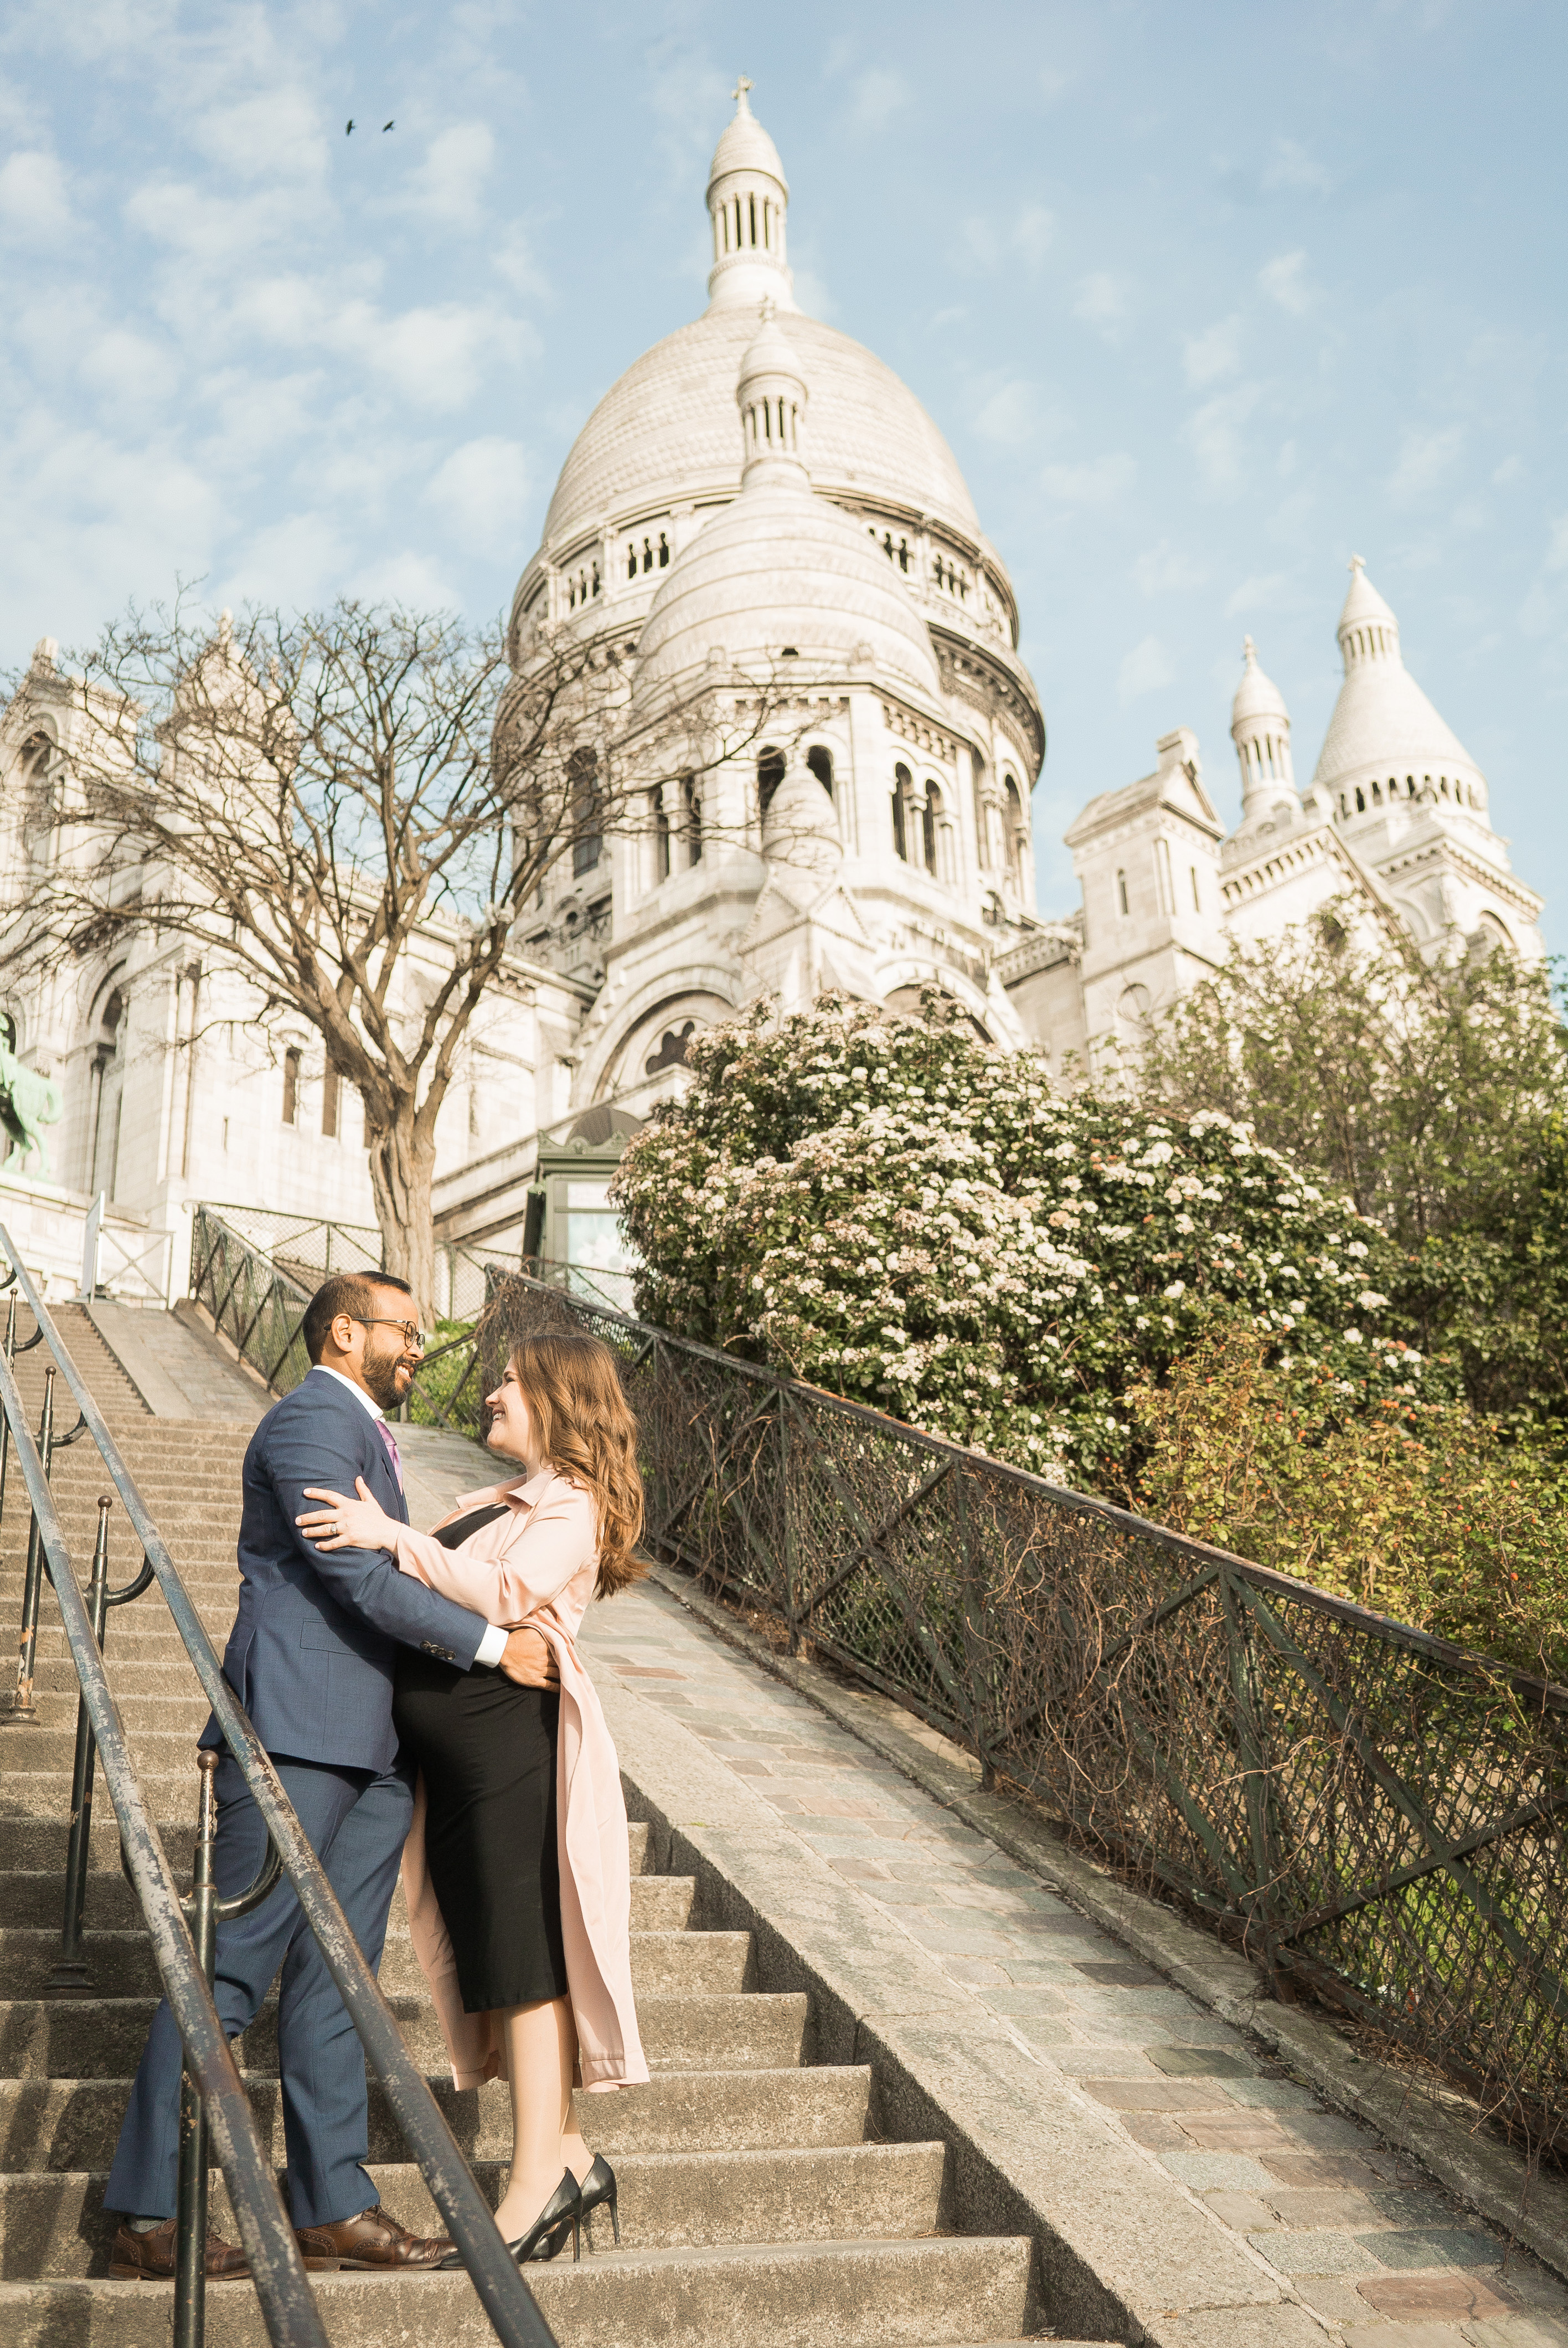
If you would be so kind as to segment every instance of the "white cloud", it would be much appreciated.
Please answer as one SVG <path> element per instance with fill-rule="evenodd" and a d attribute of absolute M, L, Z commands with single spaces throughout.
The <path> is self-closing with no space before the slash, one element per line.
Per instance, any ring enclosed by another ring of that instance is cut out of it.
<path fill-rule="evenodd" d="M 1328 193 L 1335 183 L 1327 170 L 1298 141 L 1286 137 L 1276 139 L 1272 158 L 1262 177 L 1262 187 L 1269 192 L 1286 190 L 1300 192 Z"/>
<path fill-rule="evenodd" d="M 440 512 L 449 531 L 466 548 L 500 556 L 516 549 L 528 516 L 532 487 L 527 452 L 520 443 L 497 436 L 487 436 L 469 441 L 450 453 L 425 489 L 424 499 Z"/>
<path fill-rule="evenodd" d="M 1463 429 L 1456 426 L 1436 431 L 1407 435 L 1389 485 L 1390 497 L 1402 503 L 1419 500 L 1435 488 L 1456 460 L 1463 445 Z"/>
<path fill-rule="evenodd" d="M 854 87 L 851 107 L 851 119 L 863 129 L 882 130 L 898 111 L 909 103 L 911 93 L 903 76 L 890 68 L 871 68 L 859 76 Z"/>
<path fill-rule="evenodd" d="M 1241 321 L 1235 315 L 1215 324 L 1197 335 L 1183 337 L 1184 366 L 1188 384 L 1195 387 L 1204 386 L 1236 370 L 1240 355 Z"/>
<path fill-rule="evenodd" d="M 1208 488 L 1227 494 L 1239 488 L 1251 469 L 1241 433 L 1260 396 L 1256 385 L 1244 383 L 1209 401 L 1194 412 L 1184 433 L 1196 458 Z"/>
<path fill-rule="evenodd" d="M 1296 583 L 1291 573 L 1283 571 L 1247 577 L 1230 595 L 1225 606 L 1228 617 L 1245 616 L 1258 612 L 1277 609 L 1296 601 Z"/>
<path fill-rule="evenodd" d="M 525 297 L 543 298 L 551 294 L 550 283 L 537 259 L 532 242 L 520 222 L 515 222 L 500 232 L 492 257 L 492 266 L 515 293 Z"/>
<path fill-rule="evenodd" d="M 1293 314 L 1302 314 L 1308 309 L 1314 297 L 1311 290 L 1305 281 L 1307 256 L 1304 251 L 1299 250 L 1274 257 L 1258 273 L 1258 283 L 1263 292 L 1281 307 Z"/>
<path fill-rule="evenodd" d="M 321 512 L 306 511 L 287 515 L 253 534 L 230 563 L 221 594 L 230 603 L 251 602 L 295 609 L 328 601 L 342 587 L 347 548 L 333 520 Z"/>
<path fill-rule="evenodd" d="M 1027 266 L 1034 268 L 1039 266 L 1054 239 L 1056 225 L 1054 216 L 1049 210 L 1038 205 L 1030 205 L 1021 210 L 1013 229 L 1011 241 L 1015 251 Z"/>
<path fill-rule="evenodd" d="M 56 157 L 37 149 L 12 154 L 0 170 L 0 222 L 20 238 L 53 241 L 67 233 L 71 226 L 71 211 L 65 172 Z"/>
<path fill-rule="evenodd" d="M 1157 635 L 1149 634 L 1123 656 L 1118 671 L 1118 696 L 1122 705 L 1173 682 L 1177 671 L 1168 648 Z"/>
<path fill-rule="evenodd" d="M 1499 488 L 1508 486 L 1522 477 L 1524 469 L 1522 460 L 1516 453 L 1502 460 L 1494 469 L 1491 477 L 1491 485 Z"/>
<path fill-rule="evenodd" d="M 1000 446 L 1019 448 L 1038 435 L 1038 399 L 1035 386 L 1020 380 L 1001 386 L 986 398 L 976 418 L 976 427 L 982 437 Z"/>
<path fill-rule="evenodd" d="M 1109 273 L 1091 273 L 1079 283 L 1072 307 L 1074 316 L 1088 324 L 1112 340 L 1116 338 L 1128 319 L 1129 308 L 1124 289 Z"/>
<path fill-rule="evenodd" d="M 182 376 L 176 355 L 148 336 L 127 327 L 112 327 L 93 337 L 85 348 L 80 364 L 83 377 L 102 395 L 115 402 L 161 402 L 178 388 Z"/>
<path fill-rule="evenodd" d="M 1548 572 L 1568 571 L 1568 512 L 1555 519 L 1551 525 L 1551 535 L 1543 565 Z"/>
<path fill-rule="evenodd" d="M 404 202 L 422 218 L 460 227 L 475 227 L 481 221 L 483 190 L 493 162 L 495 142 L 490 129 L 481 122 L 456 124 L 438 134 L 428 145 L 423 161 L 411 175 Z"/>
<path fill-rule="evenodd" d="M 1040 475 L 1042 485 L 1050 496 L 1064 504 L 1091 505 L 1110 503 L 1125 493 L 1136 476 L 1135 459 L 1127 452 L 1118 452 L 1073 465 L 1048 465 Z"/>
<path fill-rule="evenodd" d="M 284 87 L 259 92 L 233 105 L 216 107 L 193 114 L 189 129 L 193 144 L 229 174 L 250 180 L 305 179 L 315 182 L 324 175 L 327 166 L 327 135 L 318 108 L 300 91 Z"/>
<path fill-rule="evenodd" d="M 1183 591 L 1202 584 L 1208 575 L 1205 568 L 1194 562 L 1187 553 L 1163 540 L 1137 557 L 1132 567 L 1132 578 L 1141 593 L 1149 596 Z"/>

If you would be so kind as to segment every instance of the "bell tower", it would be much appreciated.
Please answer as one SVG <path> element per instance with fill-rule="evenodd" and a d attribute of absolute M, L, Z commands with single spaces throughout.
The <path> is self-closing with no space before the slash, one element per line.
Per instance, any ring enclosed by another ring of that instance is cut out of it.
<path fill-rule="evenodd" d="M 748 96 L 752 84 L 743 74 L 734 92 L 737 111 L 720 139 L 712 163 L 707 195 L 713 241 L 713 266 L 708 280 L 712 307 L 750 306 L 754 310 L 766 299 L 780 310 L 795 311 L 792 275 L 786 263 L 787 181 L 774 141 L 751 113 Z"/>

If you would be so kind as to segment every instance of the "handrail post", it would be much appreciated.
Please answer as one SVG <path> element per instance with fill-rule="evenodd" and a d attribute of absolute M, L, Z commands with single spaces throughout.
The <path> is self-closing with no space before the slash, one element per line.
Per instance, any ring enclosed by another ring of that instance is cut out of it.
<path fill-rule="evenodd" d="M 0 1522 L 3 1522 L 10 1441 L 10 1425 L 4 1414 L 0 1414 Z M 5 1344 L 5 1354 L 7 1365 L 14 1367 L 15 1354 L 15 1327 L 17 1305 L 17 1296 L 14 1288 L 9 1297 Z"/>
<path fill-rule="evenodd" d="M 207 2131 L 200 2095 L 187 2065 L 181 2072 L 177 2199 L 177 2230 L 173 2348 L 203 2348 L 209 2184 Z M 215 1775 L 219 1756 L 205 1749 L 199 1754 L 200 1790 L 191 1896 L 185 1905 L 201 1974 L 210 1989 L 214 1975 L 216 1920 L 213 1863 L 216 1835 Z"/>
<path fill-rule="evenodd" d="M 188 2067 L 181 2076 L 177 2202 L 176 2283 L 172 2348 L 203 2348 L 210 2159 L 207 2121 L 200 2095 Z M 224 1899 L 217 1893 L 215 1869 L 217 1822 L 216 1776 L 221 1756 L 210 1748 L 199 1752 L 200 1790 L 191 1895 L 181 1904 L 190 1929 L 200 1969 L 210 1993 L 214 1980 L 217 1924 L 249 1913 L 269 1896 L 282 1874 L 282 1858 L 270 1834 L 260 1870 L 245 1891 Z"/>
<path fill-rule="evenodd" d="M 57 1996 L 88 1996 L 93 1988 L 82 1949 L 97 1748 L 85 1692 L 79 1694 L 73 1776 L 71 1816 L 60 1954 L 45 1985 L 47 1993 Z M 98 1497 L 98 1524 L 91 1570 L 89 1613 L 91 1630 L 102 1655 L 107 1618 L 109 1512 L 113 1505 L 111 1496 Z"/>
<path fill-rule="evenodd" d="M 36 1509 L 31 1515 L 25 1579 L 23 1614 L 16 1685 L 9 1712 L 4 1717 L 5 1725 L 36 1725 L 39 1715 L 34 1694 L 38 1620 L 44 1559 Z M 38 1446 L 44 1477 L 50 1476 L 53 1448 L 53 1406 L 55 1370 L 51 1365 L 45 1372 L 45 1396 L 41 1414 Z"/>

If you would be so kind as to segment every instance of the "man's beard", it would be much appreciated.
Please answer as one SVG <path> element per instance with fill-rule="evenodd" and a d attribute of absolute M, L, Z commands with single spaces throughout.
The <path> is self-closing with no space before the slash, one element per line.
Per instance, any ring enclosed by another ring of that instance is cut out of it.
<path fill-rule="evenodd" d="M 366 1388 L 374 1399 L 385 1413 L 400 1408 L 405 1392 L 398 1385 L 398 1374 L 403 1363 L 402 1351 L 370 1355 L 368 1350 L 362 1365 L 362 1375 Z"/>

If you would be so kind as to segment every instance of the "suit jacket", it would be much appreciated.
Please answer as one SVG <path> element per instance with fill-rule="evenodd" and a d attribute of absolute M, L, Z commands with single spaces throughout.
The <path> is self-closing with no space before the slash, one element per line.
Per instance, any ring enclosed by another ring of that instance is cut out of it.
<path fill-rule="evenodd" d="M 349 1549 L 323 1552 L 308 1541 L 293 1520 L 322 1504 L 304 1498 L 307 1485 L 353 1494 L 361 1475 L 386 1513 L 405 1525 L 408 1512 L 385 1445 L 368 1410 L 333 1375 L 315 1368 L 261 1419 L 246 1453 L 238 1559 L 241 1580 L 239 1610 L 224 1656 L 223 1672 L 270 1754 L 384 1771 L 398 1749 L 392 1713 L 396 1648 L 405 1643 L 471 1669 L 487 1622 L 403 1572 L 386 1551 Z M 214 1718 L 199 1741 L 209 1747 L 223 1742 Z"/>

